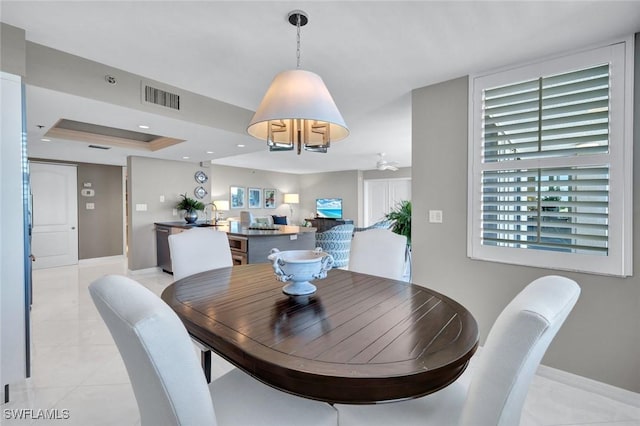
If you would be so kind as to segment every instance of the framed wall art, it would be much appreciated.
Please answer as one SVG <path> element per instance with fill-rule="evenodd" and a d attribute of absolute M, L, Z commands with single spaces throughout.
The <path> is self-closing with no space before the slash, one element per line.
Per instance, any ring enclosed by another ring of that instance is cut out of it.
<path fill-rule="evenodd" d="M 230 188 L 230 209 L 241 209 L 245 208 L 245 198 L 246 187 L 232 186 Z"/>
<path fill-rule="evenodd" d="M 248 207 L 251 208 L 262 208 L 262 190 L 259 188 L 248 188 Z"/>
<path fill-rule="evenodd" d="M 264 189 L 264 208 L 275 208 L 276 206 L 276 199 L 275 201 L 276 194 L 276 190 L 274 189 Z"/>

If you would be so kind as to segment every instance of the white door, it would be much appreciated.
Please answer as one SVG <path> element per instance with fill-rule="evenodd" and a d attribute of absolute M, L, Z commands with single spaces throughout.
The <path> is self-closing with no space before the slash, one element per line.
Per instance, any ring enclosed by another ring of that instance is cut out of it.
<path fill-rule="evenodd" d="M 385 215 L 401 201 L 406 200 L 411 200 L 411 182 L 410 178 L 400 178 L 398 179 L 370 180 L 365 180 L 364 185 L 364 189 L 365 197 L 364 201 L 365 209 L 365 221 L 364 226 L 369 226 L 379 221 L 384 219 Z"/>
<path fill-rule="evenodd" d="M 39 269 L 78 264 L 77 203 L 77 171 L 76 166 L 38 163 L 31 162 L 30 167 L 31 190 L 33 195 L 33 210 L 32 253 L 36 259 L 33 265 L 34 269 Z"/>

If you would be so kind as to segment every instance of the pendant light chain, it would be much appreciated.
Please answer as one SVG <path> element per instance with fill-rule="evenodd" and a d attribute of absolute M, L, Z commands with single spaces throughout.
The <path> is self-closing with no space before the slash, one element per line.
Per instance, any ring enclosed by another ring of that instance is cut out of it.
<path fill-rule="evenodd" d="M 297 21 L 296 25 L 297 29 L 297 53 L 296 51 L 297 63 L 296 68 L 300 70 L 300 35 L 301 19 L 301 15 L 297 13 Z"/>

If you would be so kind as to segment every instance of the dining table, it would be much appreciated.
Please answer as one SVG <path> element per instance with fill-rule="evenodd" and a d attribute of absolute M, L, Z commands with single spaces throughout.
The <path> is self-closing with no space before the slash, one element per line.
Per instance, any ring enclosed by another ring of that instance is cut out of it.
<path fill-rule="evenodd" d="M 458 302 L 424 286 L 341 269 L 331 269 L 324 279 L 315 280 L 316 292 L 306 296 L 292 296 L 282 293 L 283 282 L 278 281 L 270 264 L 260 263 L 235 266 L 207 271 L 177 280 L 164 290 L 161 297 L 176 313 L 196 341 L 263 383 L 289 393 L 330 403 L 367 404 L 415 398 L 435 392 L 454 382 L 465 370 L 478 345 L 478 325 L 472 314 Z"/>

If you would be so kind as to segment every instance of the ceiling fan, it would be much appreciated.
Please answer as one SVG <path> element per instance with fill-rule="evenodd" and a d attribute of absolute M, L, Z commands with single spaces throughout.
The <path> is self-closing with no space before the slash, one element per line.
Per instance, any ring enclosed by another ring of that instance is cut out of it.
<path fill-rule="evenodd" d="M 377 170 L 384 170 L 397 171 L 398 169 L 398 163 L 396 162 L 392 162 L 385 160 L 385 157 L 386 153 L 379 153 L 378 156 L 379 158 L 376 165 Z"/>

